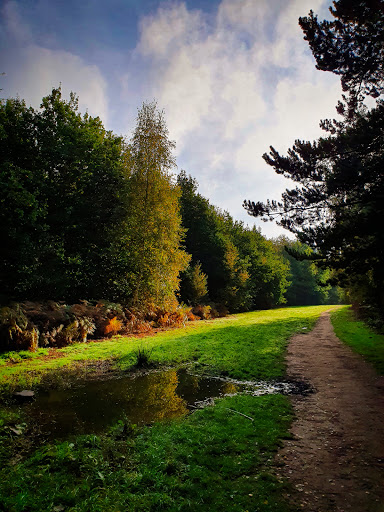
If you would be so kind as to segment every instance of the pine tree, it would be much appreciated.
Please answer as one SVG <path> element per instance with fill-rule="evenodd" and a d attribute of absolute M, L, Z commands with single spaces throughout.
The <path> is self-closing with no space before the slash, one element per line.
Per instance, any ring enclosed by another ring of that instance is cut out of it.
<path fill-rule="evenodd" d="M 345 94 L 337 109 L 343 117 L 339 122 L 326 121 L 321 124 L 329 134 L 312 143 L 297 140 L 286 156 L 281 156 L 272 146 L 270 153 L 263 156 L 266 162 L 281 174 L 297 183 L 296 187 L 283 193 L 281 201 L 254 202 L 245 201 L 244 206 L 251 215 L 269 219 L 277 219 L 279 224 L 297 235 L 298 239 L 314 251 L 312 255 L 322 267 L 330 266 L 337 271 L 333 275 L 338 283 L 353 289 L 360 302 L 378 309 L 383 316 L 384 306 L 384 236 L 382 228 L 384 221 L 384 103 L 381 96 L 384 90 L 383 64 L 384 60 L 384 1 L 338 0 L 331 11 L 336 19 L 332 22 L 326 21 L 319 23 L 313 13 L 300 21 L 320 69 L 329 70 L 341 76 Z M 367 95 L 377 98 L 376 106 L 369 111 L 362 102 Z"/>

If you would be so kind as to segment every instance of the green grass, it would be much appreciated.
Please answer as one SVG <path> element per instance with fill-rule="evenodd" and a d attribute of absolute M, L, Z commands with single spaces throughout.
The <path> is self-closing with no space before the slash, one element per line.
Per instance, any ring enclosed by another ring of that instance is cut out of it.
<path fill-rule="evenodd" d="M 270 465 L 277 447 L 287 435 L 291 419 L 291 407 L 288 399 L 280 394 L 258 397 L 240 395 L 217 400 L 214 405 L 178 420 L 141 427 L 130 426 L 121 421 L 112 430 L 101 435 L 78 436 L 65 442 L 45 444 L 37 448 L 29 437 L 28 425 L 22 425 L 22 434 L 16 434 L 9 428 L 22 424 L 26 419 L 5 409 L 0 417 L 0 502 L 0 509 L 9 512 L 65 511 L 70 512 L 134 512 L 155 511 L 286 512 L 293 510 L 282 499 L 283 484 L 272 475 Z M 289 337 L 296 332 L 309 331 L 326 306 L 317 307 L 289 308 L 243 314 L 208 322 L 195 322 L 183 328 L 164 332 L 144 339 L 117 337 L 112 340 L 75 345 L 59 350 L 63 357 L 56 359 L 45 359 L 44 354 L 0 367 L 3 390 L 28 382 L 38 384 L 45 372 L 59 374 L 64 365 L 70 368 L 75 363 L 113 358 L 115 366 L 121 370 L 131 369 L 139 348 L 151 354 L 151 358 L 161 364 L 170 365 L 192 362 L 205 373 L 220 374 L 241 379 L 269 379 L 284 376 L 284 353 Z"/>
<path fill-rule="evenodd" d="M 16 352 L 17 351 L 12 351 L 0 353 L 0 367 L 10 363 L 19 363 L 28 360 L 39 358 L 39 357 L 48 355 L 49 351 L 47 348 L 39 348 L 37 351 L 33 352 L 25 350 L 20 351 Z"/>
<path fill-rule="evenodd" d="M 346 307 L 332 313 L 331 317 L 333 326 L 337 337 L 352 348 L 356 352 L 364 357 L 367 361 L 373 365 L 376 370 L 380 375 L 384 375 L 384 335 L 376 333 L 363 322 L 356 319 L 353 312 L 350 308 Z"/>
<path fill-rule="evenodd" d="M 281 500 L 282 484 L 267 472 L 273 454 L 290 423 L 290 409 L 287 398 L 277 395 L 261 397 L 240 396 L 219 400 L 215 407 L 201 410 L 182 420 L 156 424 L 151 428 L 132 429 L 125 434 L 121 423 L 110 435 L 80 437 L 73 441 L 40 448 L 30 458 L 7 471 L 0 484 L 0 508 L 9 512 L 36 511 L 51 511 L 58 507 L 70 512 L 109 511 L 196 511 L 200 510 L 242 512 L 248 511 L 283 512 L 291 509 Z M 254 418 L 254 422 L 227 409 L 237 410 Z"/>

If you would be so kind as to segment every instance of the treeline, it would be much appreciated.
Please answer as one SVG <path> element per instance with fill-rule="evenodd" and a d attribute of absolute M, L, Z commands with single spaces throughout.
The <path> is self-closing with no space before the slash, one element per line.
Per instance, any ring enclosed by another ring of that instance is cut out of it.
<path fill-rule="evenodd" d="M 60 89 L 55 89 L 43 100 L 39 111 L 29 107 L 20 99 L 2 100 L 0 106 L 0 141 L 1 175 L 0 234 L 3 246 L 0 273 L 1 303 L 59 301 L 70 304 L 86 301 L 100 304 L 100 300 L 123 304 L 131 310 L 118 320 L 128 326 L 133 311 L 156 316 L 164 322 L 165 312 L 173 313 L 181 303 L 193 307 L 200 316 L 209 316 L 211 307 L 215 314 L 273 307 L 280 304 L 320 303 L 329 298 L 327 287 L 319 288 L 315 280 L 316 268 L 307 262 L 296 263 L 283 248 L 291 241 L 269 241 L 255 228 L 250 229 L 213 205 L 198 193 L 196 180 L 182 171 L 175 177 L 174 143 L 169 138 L 163 114 L 154 103 L 144 104 L 138 113 L 136 126 L 129 141 L 105 129 L 100 119 L 78 113 L 78 99 L 72 94 L 68 102 L 62 98 Z M 117 314 L 115 306 L 99 323 L 104 329 Z M 64 315 L 62 308 L 53 307 L 59 317 Z M 70 325 L 74 320 L 67 311 Z"/>
<path fill-rule="evenodd" d="M 183 301 L 195 305 L 202 301 L 222 304 L 231 311 L 245 311 L 253 309 L 268 308 L 285 302 L 284 295 L 288 287 L 289 267 L 278 248 L 270 241 L 265 239 L 256 228 L 250 229 L 241 222 L 234 221 L 228 213 L 219 210 L 197 192 L 197 181 L 182 171 L 176 179 L 181 191 L 180 200 L 182 223 L 186 230 L 185 239 L 185 249 L 192 256 L 189 266 L 182 276 L 180 296 Z M 201 285 L 205 278 L 206 291 Z"/>
<path fill-rule="evenodd" d="M 157 110 L 155 104 L 144 104 L 138 115 L 136 127 L 130 141 L 105 130 L 100 119 L 78 113 L 77 98 L 73 94 L 68 102 L 62 99 L 60 89 L 55 89 L 50 96 L 44 98 L 40 110 L 26 107 L 24 101 L 17 99 L 2 101 L 0 110 L 1 194 L 0 226 L 3 248 L 0 275 L 2 300 L 59 300 L 74 302 L 83 299 L 107 298 L 114 301 L 122 301 L 141 307 L 153 304 L 163 307 L 174 300 L 174 291 L 178 288 L 180 272 L 186 269 L 190 258 L 181 245 L 184 236 L 178 204 L 180 192 L 171 175 L 175 163 L 172 155 L 173 143 L 169 140 L 163 114 Z"/>

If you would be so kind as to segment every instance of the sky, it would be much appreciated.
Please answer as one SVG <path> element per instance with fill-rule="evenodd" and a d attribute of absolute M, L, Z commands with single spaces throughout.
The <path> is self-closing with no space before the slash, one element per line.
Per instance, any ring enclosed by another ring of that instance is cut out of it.
<path fill-rule="evenodd" d="M 61 84 L 63 95 L 67 100 L 71 90 L 79 96 L 80 110 L 101 118 L 106 128 L 129 138 L 135 126 L 137 112 L 143 102 L 156 100 L 159 108 L 164 110 L 170 138 L 176 142 L 177 173 L 181 168 L 198 180 L 200 193 L 214 204 L 250 226 L 257 225 L 268 238 L 288 233 L 274 223 L 264 223 L 248 215 L 242 206 L 243 200 L 262 201 L 279 198 L 283 191 L 295 184 L 276 174 L 261 158 L 271 145 L 284 154 L 296 139 L 313 140 L 322 135 L 319 120 L 336 117 L 335 106 L 342 93 L 337 76 L 316 70 L 314 60 L 297 20 L 312 10 L 322 19 L 329 16 L 330 0 L 190 0 L 183 1 L 137 0 L 0 0 L 0 72 L 7 74 L 0 77 L 0 97 L 20 97 L 35 108 L 39 107 L 41 99 Z"/>

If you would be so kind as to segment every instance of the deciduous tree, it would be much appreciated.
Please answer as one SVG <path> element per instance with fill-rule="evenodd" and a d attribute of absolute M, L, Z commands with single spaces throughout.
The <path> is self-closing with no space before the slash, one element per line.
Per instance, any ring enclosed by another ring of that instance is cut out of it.
<path fill-rule="evenodd" d="M 124 225 L 123 240 L 126 263 L 126 272 L 131 288 L 131 299 L 136 306 L 147 306 L 165 307 L 175 303 L 175 292 L 179 289 L 180 273 L 187 267 L 190 257 L 181 246 L 184 236 L 179 209 L 179 201 L 180 191 L 171 173 L 175 166 L 175 160 L 172 153 L 175 145 L 169 138 L 163 112 L 158 109 L 156 103 L 144 103 L 138 114 L 137 124 L 125 154 L 125 161 L 129 192 L 126 199 L 127 213 Z"/>
<path fill-rule="evenodd" d="M 124 185 L 121 161 L 123 142 L 121 138 L 105 130 L 99 118 L 93 118 L 86 114 L 82 116 L 78 111 L 77 98 L 72 94 L 69 101 L 62 100 L 60 87 L 43 99 L 40 111 L 28 108 L 22 100 L 12 99 L 0 102 L 0 142 L 1 188 L 0 235 L 4 248 L 0 274 L 2 293 L 9 298 L 47 298 L 59 300 L 75 300 L 80 298 L 100 296 L 107 280 L 111 278 L 113 271 L 109 264 L 108 252 L 114 241 L 114 228 L 119 222 L 122 213 L 120 195 Z"/>

